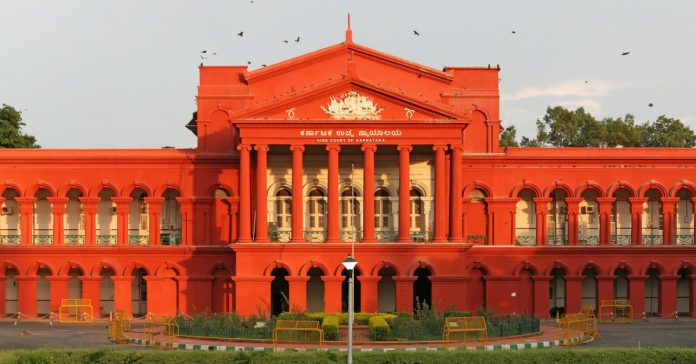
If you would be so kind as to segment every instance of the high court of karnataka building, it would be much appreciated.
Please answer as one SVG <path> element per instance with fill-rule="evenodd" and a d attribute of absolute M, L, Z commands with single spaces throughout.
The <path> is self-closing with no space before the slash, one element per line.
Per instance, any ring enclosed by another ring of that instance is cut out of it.
<path fill-rule="evenodd" d="M 696 248 L 694 244 L 694 210 L 696 195 L 696 149 L 607 148 L 500 148 L 499 69 L 484 67 L 449 67 L 434 69 L 353 43 L 350 28 L 344 42 L 250 72 L 246 66 L 201 66 L 197 111 L 187 126 L 198 137 L 195 149 L 49 150 L 0 150 L 0 169 L 0 315 L 37 316 L 56 311 L 62 298 L 89 298 L 102 315 L 121 309 L 132 315 L 219 312 L 276 314 L 288 308 L 304 311 L 339 311 L 347 309 L 347 276 L 341 264 L 355 241 L 357 311 L 412 311 L 417 299 L 436 307 L 475 311 L 478 307 L 545 317 L 554 306 L 573 312 L 604 299 L 630 299 L 636 315 L 696 314 Z"/>

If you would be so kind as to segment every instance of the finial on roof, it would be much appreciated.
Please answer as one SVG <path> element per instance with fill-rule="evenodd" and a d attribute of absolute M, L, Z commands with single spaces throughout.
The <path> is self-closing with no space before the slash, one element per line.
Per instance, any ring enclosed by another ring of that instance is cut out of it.
<path fill-rule="evenodd" d="M 350 13 L 348 13 L 347 20 L 346 41 L 345 39 L 346 44 L 347 43 L 352 43 L 352 32 L 350 24 Z"/>

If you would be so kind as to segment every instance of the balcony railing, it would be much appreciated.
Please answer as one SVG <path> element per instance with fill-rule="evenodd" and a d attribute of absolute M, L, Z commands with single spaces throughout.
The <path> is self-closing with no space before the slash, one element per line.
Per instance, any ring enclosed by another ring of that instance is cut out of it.
<path fill-rule="evenodd" d="M 654 246 L 655 245 L 662 245 L 663 243 L 663 238 L 662 234 L 658 235 L 642 235 L 642 245 Z"/>
<path fill-rule="evenodd" d="M 694 239 L 693 235 L 676 235 L 675 238 L 675 244 L 681 246 L 694 245 Z"/>
<path fill-rule="evenodd" d="M 487 245 L 488 243 L 487 235 L 468 235 L 466 238 L 466 243 L 470 244 L 479 245 Z"/>
<path fill-rule="evenodd" d="M 340 233 L 340 240 L 344 242 L 349 242 L 354 241 L 359 242 L 361 239 L 362 235 L 362 231 L 358 230 L 341 230 Z"/>
<path fill-rule="evenodd" d="M 420 231 L 411 231 L 410 234 L 411 240 L 414 242 L 430 242 L 432 238 L 431 233 L 432 232 Z"/>
<path fill-rule="evenodd" d="M 291 231 L 281 230 L 275 230 L 273 231 L 269 231 L 269 238 L 271 241 L 278 242 L 288 242 L 291 238 Z"/>
<path fill-rule="evenodd" d="M 117 241 L 117 235 L 97 235 L 96 237 L 97 241 L 97 245 L 106 246 L 116 245 Z"/>
<path fill-rule="evenodd" d="M 85 241 L 85 235 L 73 234 L 66 234 L 68 235 L 64 235 L 64 244 L 67 245 L 83 245 Z"/>
<path fill-rule="evenodd" d="M 308 231 L 304 231 L 304 237 L 305 241 L 316 242 L 323 242 L 325 239 L 325 232 L 322 230 L 310 230 Z"/>
<path fill-rule="evenodd" d="M 149 235 L 132 234 L 128 234 L 128 245 L 139 246 L 144 245 L 148 245 L 149 237 Z"/>
<path fill-rule="evenodd" d="M 550 246 L 563 246 L 567 245 L 567 237 L 561 235 L 558 235 L 554 236 L 547 236 L 547 245 Z"/>
<path fill-rule="evenodd" d="M 21 235 L 17 234 L 3 234 L 1 235 L 0 236 L 0 245 L 17 245 L 21 244 Z"/>
<path fill-rule="evenodd" d="M 616 246 L 630 246 L 631 244 L 631 236 L 629 235 L 611 235 L 611 245 Z"/>
<path fill-rule="evenodd" d="M 163 245 L 169 245 L 171 246 L 176 245 L 180 245 L 181 243 L 181 235 L 180 231 L 176 230 L 174 231 L 162 231 L 160 234 L 160 244 Z"/>
<path fill-rule="evenodd" d="M 53 242 L 53 237 L 52 235 L 44 234 L 40 234 L 38 235 L 33 235 L 33 244 L 42 246 L 51 245 Z"/>
<path fill-rule="evenodd" d="M 397 240 L 398 236 L 398 232 L 396 231 L 375 231 L 375 239 L 378 241 L 390 242 L 394 242 Z"/>
<path fill-rule="evenodd" d="M 581 246 L 598 246 L 599 244 L 599 236 L 580 236 L 578 240 L 578 244 Z"/>
<path fill-rule="evenodd" d="M 522 246 L 532 246 L 536 245 L 536 236 L 532 235 L 518 235 L 516 238 L 515 245 Z"/>

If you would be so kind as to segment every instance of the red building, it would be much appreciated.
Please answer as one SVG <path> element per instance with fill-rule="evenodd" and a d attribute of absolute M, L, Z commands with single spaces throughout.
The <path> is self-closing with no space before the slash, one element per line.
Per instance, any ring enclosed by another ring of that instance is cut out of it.
<path fill-rule="evenodd" d="M 33 316 L 56 311 L 61 298 L 90 298 L 104 315 L 115 308 L 137 315 L 204 311 L 274 314 L 287 307 L 280 292 L 289 297 L 290 306 L 309 311 L 339 311 L 346 306 L 346 284 L 341 265 L 354 239 L 358 271 L 356 306 L 360 311 L 412 311 L 416 298 L 437 307 L 474 310 L 481 306 L 506 312 L 526 312 L 545 317 L 554 305 L 576 313 L 584 303 L 596 306 L 599 299 L 630 298 L 636 314 L 696 314 L 694 295 L 694 218 L 696 149 L 569 148 L 500 148 L 498 70 L 485 67 L 446 67 L 440 71 L 353 43 L 350 29 L 342 43 L 254 71 L 244 66 L 201 66 L 197 111 L 188 126 L 199 139 L 196 149 L 102 150 L 0 150 L 0 284 L 0 315 L 20 313 Z"/>

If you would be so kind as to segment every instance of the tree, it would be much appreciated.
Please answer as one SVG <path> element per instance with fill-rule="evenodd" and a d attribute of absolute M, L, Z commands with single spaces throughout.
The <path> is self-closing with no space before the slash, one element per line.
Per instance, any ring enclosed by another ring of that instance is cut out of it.
<path fill-rule="evenodd" d="M 500 137 L 500 141 L 499 145 L 502 147 L 517 147 L 518 145 L 517 141 L 516 140 L 516 130 L 515 126 L 509 126 L 502 131 Z"/>
<path fill-rule="evenodd" d="M 644 146 L 651 147 L 694 147 L 696 144 L 696 137 L 690 127 L 683 124 L 679 119 L 671 118 L 662 115 L 653 123 L 648 124 L 644 126 L 645 130 L 645 139 Z"/>
<path fill-rule="evenodd" d="M 3 104 L 0 110 L 0 148 L 41 148 L 36 142 L 36 137 L 21 132 L 21 128 L 26 125 L 22 120 L 21 113 L 11 106 Z"/>

